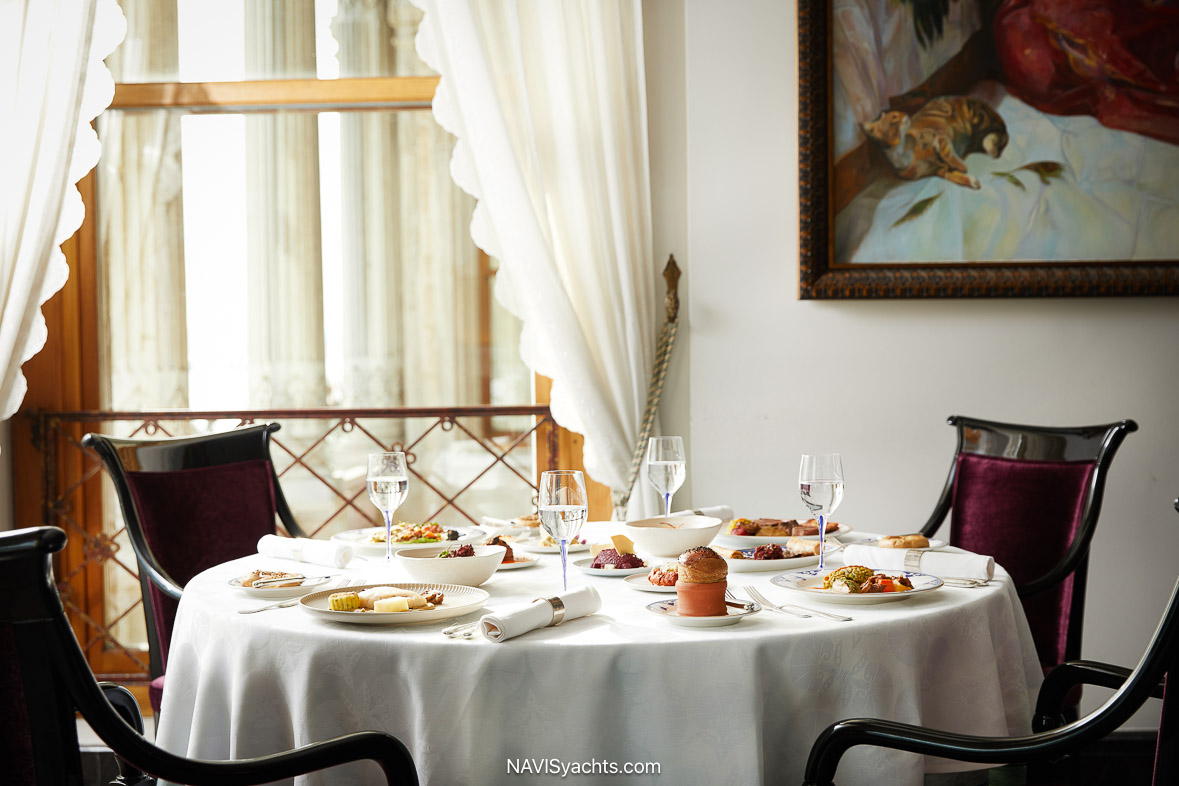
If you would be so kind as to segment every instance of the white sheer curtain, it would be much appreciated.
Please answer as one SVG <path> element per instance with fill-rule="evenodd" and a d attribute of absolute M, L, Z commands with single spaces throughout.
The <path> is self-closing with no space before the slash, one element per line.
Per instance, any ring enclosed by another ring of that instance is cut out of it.
<path fill-rule="evenodd" d="M 419 53 L 442 77 L 433 108 L 439 123 L 458 137 L 451 170 L 458 185 L 480 200 L 471 226 L 475 243 L 501 262 L 495 295 L 523 321 L 521 356 L 531 369 L 553 379 L 551 408 L 558 423 L 585 436 L 585 466 L 590 475 L 614 489 L 623 488 L 641 424 L 655 351 L 657 309 L 654 284 L 641 9 L 640 0 L 413 0 L 425 13 L 417 41 Z M 655 511 L 654 497 L 646 483 L 638 482 L 628 508 L 630 517 Z"/>
<path fill-rule="evenodd" d="M 0 239 L 0 420 L 13 415 L 28 388 L 20 367 L 43 347 L 48 331 L 39 307 L 64 285 L 70 271 L 59 247 L 80 225 L 85 211 L 75 183 L 97 163 L 101 146 L 89 122 L 111 103 L 114 84 L 103 60 L 122 40 L 125 28 L 122 14 L 114 0 L 6 0 L 0 3 L 0 118 Z"/>

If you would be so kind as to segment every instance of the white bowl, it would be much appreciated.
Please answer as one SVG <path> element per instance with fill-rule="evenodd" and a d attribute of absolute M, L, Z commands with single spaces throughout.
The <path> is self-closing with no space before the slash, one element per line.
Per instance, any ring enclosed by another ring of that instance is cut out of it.
<path fill-rule="evenodd" d="M 721 528 L 722 522 L 720 518 L 696 515 L 674 515 L 627 522 L 624 527 L 625 534 L 636 544 L 636 549 L 654 556 L 665 557 L 677 557 L 685 551 L 695 547 L 708 545 Z"/>
<path fill-rule="evenodd" d="M 502 546 L 474 545 L 475 557 L 438 558 L 446 548 L 456 547 L 460 544 L 451 543 L 444 545 L 430 545 L 401 549 L 395 552 L 396 558 L 415 581 L 426 583 L 449 583 L 475 587 L 481 585 L 493 575 L 503 560 L 507 550 Z"/>

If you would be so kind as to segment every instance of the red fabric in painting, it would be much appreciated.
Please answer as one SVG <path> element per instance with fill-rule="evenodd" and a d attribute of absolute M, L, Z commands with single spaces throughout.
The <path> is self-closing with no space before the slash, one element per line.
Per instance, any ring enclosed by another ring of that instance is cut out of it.
<path fill-rule="evenodd" d="M 127 480 L 148 546 L 163 569 L 182 586 L 198 573 L 223 562 L 256 553 L 258 540 L 265 534 L 274 534 L 276 506 L 270 463 L 264 459 L 209 467 L 165 472 L 127 472 Z M 166 666 L 177 602 L 152 585 L 150 589 L 162 660 Z"/>
<path fill-rule="evenodd" d="M 951 543 L 973 552 L 990 555 L 1011 574 L 1017 585 L 1024 585 L 1045 574 L 1063 558 L 1080 524 L 1084 496 L 1095 468 L 1095 462 L 1030 461 L 960 453 L 953 493 Z M 1059 586 L 1022 600 L 1042 666 L 1054 666 L 1064 660 L 1073 582 L 1071 575 Z"/>
<path fill-rule="evenodd" d="M 1132 0 L 1005 0 L 996 15 L 994 25 L 996 52 L 1008 91 L 1046 113 L 1066 115 L 1091 114 L 1107 127 L 1139 133 L 1179 145 L 1179 8 L 1173 3 Z"/>
<path fill-rule="evenodd" d="M 36 773 L 32 742 L 32 731 L 29 725 L 20 663 L 17 653 L 12 623 L 0 623 L 0 760 L 3 764 L 1 781 L 15 783 L 36 783 Z"/>

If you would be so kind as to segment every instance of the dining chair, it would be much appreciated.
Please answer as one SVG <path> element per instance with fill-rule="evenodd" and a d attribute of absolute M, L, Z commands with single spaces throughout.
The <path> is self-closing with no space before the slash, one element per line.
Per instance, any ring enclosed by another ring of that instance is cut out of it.
<path fill-rule="evenodd" d="M 1109 466 L 1126 435 L 1138 429 L 1133 420 L 1086 427 L 1058 428 L 1001 423 L 954 415 L 947 422 L 957 428 L 957 448 L 943 491 L 931 517 L 920 532 L 931 538 L 951 513 L 949 544 L 992 557 L 1012 576 L 1031 628 L 1040 662 L 1045 671 L 1062 662 L 1080 657 L 1089 549 L 1100 513 Z"/>
<path fill-rule="evenodd" d="M 1163 699 L 1152 781 L 1155 786 L 1171 786 L 1179 782 L 1179 691 L 1168 683 L 1179 674 L 1179 584 L 1177 580 L 1164 613 L 1145 654 L 1133 670 L 1090 661 L 1067 661 L 1049 673 L 1040 689 L 1031 734 L 1008 737 L 983 737 L 959 734 L 880 719 L 859 718 L 840 721 L 827 727 L 812 746 L 805 771 L 804 786 L 832 786 L 841 756 L 854 746 L 871 745 L 961 761 L 996 764 L 1049 763 L 1089 747 L 1125 723 L 1150 697 Z M 1117 691 L 1099 708 L 1079 720 L 1064 723 L 1066 699 L 1079 684 L 1100 685 Z M 1054 775 L 1051 771 L 1029 770 L 1029 783 L 1040 783 Z"/>
<path fill-rule="evenodd" d="M 371 760 L 379 764 L 389 784 L 418 784 L 416 769 L 410 753 L 397 738 L 377 731 L 356 732 L 282 753 L 232 761 L 197 760 L 169 753 L 143 738 L 139 708 L 130 692 L 121 686 L 96 682 L 69 624 L 52 574 L 51 557 L 66 545 L 66 532 L 54 527 L 39 527 L 0 533 L 0 762 L 4 762 L 0 782 L 45 786 L 80 786 L 83 782 L 75 712 L 79 711 L 95 732 L 119 758 L 120 776 L 113 784 L 152 784 L 156 778 L 198 786 L 226 786 L 267 783 L 351 762 Z"/>
<path fill-rule="evenodd" d="M 155 439 L 123 439 L 90 432 L 81 441 L 99 456 L 114 483 L 129 539 L 137 561 L 146 622 L 149 651 L 149 696 L 154 713 L 159 714 L 173 623 L 184 585 L 195 575 L 212 566 L 256 552 L 260 537 L 276 532 L 276 519 L 291 537 L 306 537 L 294 518 L 282 492 L 270 455 L 270 437 L 281 424 L 265 423 L 212 434 Z"/>

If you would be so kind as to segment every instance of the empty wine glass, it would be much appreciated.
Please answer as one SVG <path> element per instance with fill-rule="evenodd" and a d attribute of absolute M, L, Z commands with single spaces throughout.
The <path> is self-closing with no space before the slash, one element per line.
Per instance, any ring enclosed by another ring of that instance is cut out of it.
<path fill-rule="evenodd" d="M 837 509 L 842 500 L 844 491 L 844 477 L 840 455 L 836 453 L 828 454 L 806 454 L 802 456 L 799 474 L 800 491 L 802 500 L 813 516 L 818 518 L 820 547 L 818 568 L 821 572 L 824 568 L 826 519 Z"/>
<path fill-rule="evenodd" d="M 405 454 L 401 452 L 384 452 L 368 454 L 367 489 L 370 500 L 382 513 L 385 522 L 386 546 L 385 568 L 391 569 L 393 565 L 392 538 L 391 534 L 393 513 L 402 504 L 408 493 L 408 474 Z"/>
<path fill-rule="evenodd" d="M 650 437 L 647 452 L 647 465 L 648 479 L 664 501 L 664 515 L 669 516 L 671 512 L 671 498 L 685 480 L 686 472 L 685 452 L 682 438 L 678 436 Z"/>
<path fill-rule="evenodd" d="M 538 496 L 538 510 L 542 526 L 547 533 L 560 543 L 562 567 L 563 588 L 567 589 L 566 559 L 568 541 L 578 535 L 587 516 L 588 508 L 586 489 L 582 472 L 574 470 L 556 470 L 542 472 Z"/>

